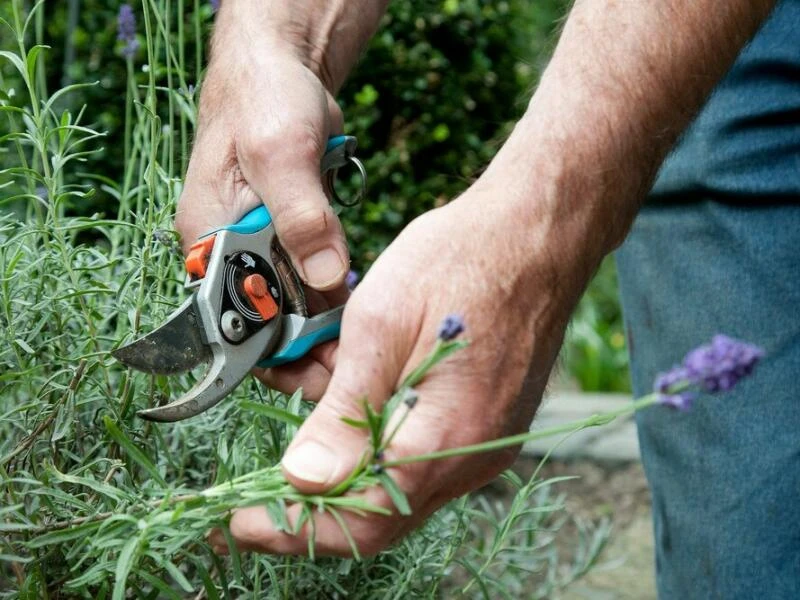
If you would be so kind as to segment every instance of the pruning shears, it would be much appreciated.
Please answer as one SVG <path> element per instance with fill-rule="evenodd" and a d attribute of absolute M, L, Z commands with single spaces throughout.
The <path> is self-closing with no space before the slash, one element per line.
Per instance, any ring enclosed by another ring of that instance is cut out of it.
<path fill-rule="evenodd" d="M 185 288 L 193 291 L 190 297 L 151 333 L 115 350 L 112 356 L 129 367 L 152 374 L 175 374 L 188 371 L 205 362 L 210 364 L 206 373 L 186 394 L 168 404 L 140 411 L 138 416 L 153 421 L 172 422 L 195 416 L 215 405 L 236 388 L 254 366 L 269 368 L 299 360 L 315 346 L 338 337 L 343 306 L 309 317 L 301 280 L 278 240 L 270 214 L 263 204 L 235 223 L 206 233 L 193 244 L 185 260 L 186 274 Z M 347 207 L 356 203 L 365 191 L 366 174 L 363 165 L 354 155 L 358 141 L 352 136 L 337 136 L 329 139 L 320 165 L 324 186 L 333 199 Z M 352 163 L 361 175 L 361 190 L 354 201 L 346 203 L 337 195 L 334 184 L 338 170 Z"/>

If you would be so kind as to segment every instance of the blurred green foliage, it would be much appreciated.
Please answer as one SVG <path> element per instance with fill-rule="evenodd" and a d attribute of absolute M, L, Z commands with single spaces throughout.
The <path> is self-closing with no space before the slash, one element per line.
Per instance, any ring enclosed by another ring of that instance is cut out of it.
<path fill-rule="evenodd" d="M 565 0 L 488 2 L 448 0 L 444 2 L 393 2 L 381 30 L 338 98 L 345 112 L 348 131 L 357 136 L 370 178 L 368 199 L 356 208 L 342 211 L 357 268 L 367 266 L 407 221 L 459 194 L 489 161 L 517 118 L 521 116 L 555 37 L 554 29 L 566 6 Z"/>
<path fill-rule="evenodd" d="M 576 380 L 583 391 L 619 392 L 631 393 L 628 354 L 619 297 L 616 269 L 613 257 L 609 256 L 604 260 L 573 315 L 562 351 L 561 359 L 569 375 Z"/>

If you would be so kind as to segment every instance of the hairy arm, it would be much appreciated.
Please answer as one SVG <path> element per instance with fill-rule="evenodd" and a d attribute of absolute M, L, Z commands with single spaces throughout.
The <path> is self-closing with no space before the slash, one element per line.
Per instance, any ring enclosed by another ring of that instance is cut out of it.
<path fill-rule="evenodd" d="M 517 182 L 512 188 L 527 220 L 525 227 L 550 229 L 556 238 L 573 242 L 559 251 L 581 285 L 599 260 L 622 241 L 637 210 L 667 152 L 775 4 L 774 0 L 661 0 L 653 2 L 634 0 L 578 0 L 572 9 L 552 59 L 525 114 L 485 175 L 487 186 L 505 178 Z"/>

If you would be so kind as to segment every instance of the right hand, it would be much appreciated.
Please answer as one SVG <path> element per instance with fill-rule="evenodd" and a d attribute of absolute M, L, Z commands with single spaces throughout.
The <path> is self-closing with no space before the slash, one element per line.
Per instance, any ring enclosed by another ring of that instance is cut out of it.
<path fill-rule="evenodd" d="M 350 262 L 341 224 L 330 206 L 321 182 L 320 163 L 329 135 L 342 133 L 342 112 L 318 77 L 285 44 L 249 35 L 247 30 L 229 28 L 230 36 L 221 28 L 215 37 L 213 58 L 202 86 L 196 138 L 176 216 L 176 228 L 182 236 L 184 251 L 202 234 L 211 229 L 236 222 L 246 213 L 263 202 L 272 214 L 278 237 L 306 285 L 321 292 L 341 288 Z"/>

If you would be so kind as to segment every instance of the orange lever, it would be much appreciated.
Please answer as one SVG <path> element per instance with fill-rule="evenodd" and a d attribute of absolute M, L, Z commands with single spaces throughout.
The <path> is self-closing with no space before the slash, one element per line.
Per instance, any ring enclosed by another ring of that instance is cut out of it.
<path fill-rule="evenodd" d="M 252 305 L 262 318 L 267 321 L 273 318 L 278 313 L 278 306 L 269 291 L 265 278 L 259 274 L 251 274 L 244 279 L 243 286 L 245 294 Z"/>
<path fill-rule="evenodd" d="M 192 245 L 188 254 L 185 260 L 185 267 L 187 272 L 191 275 L 193 279 L 201 279 L 205 277 L 210 257 L 216 236 L 212 236 L 199 240 Z"/>

